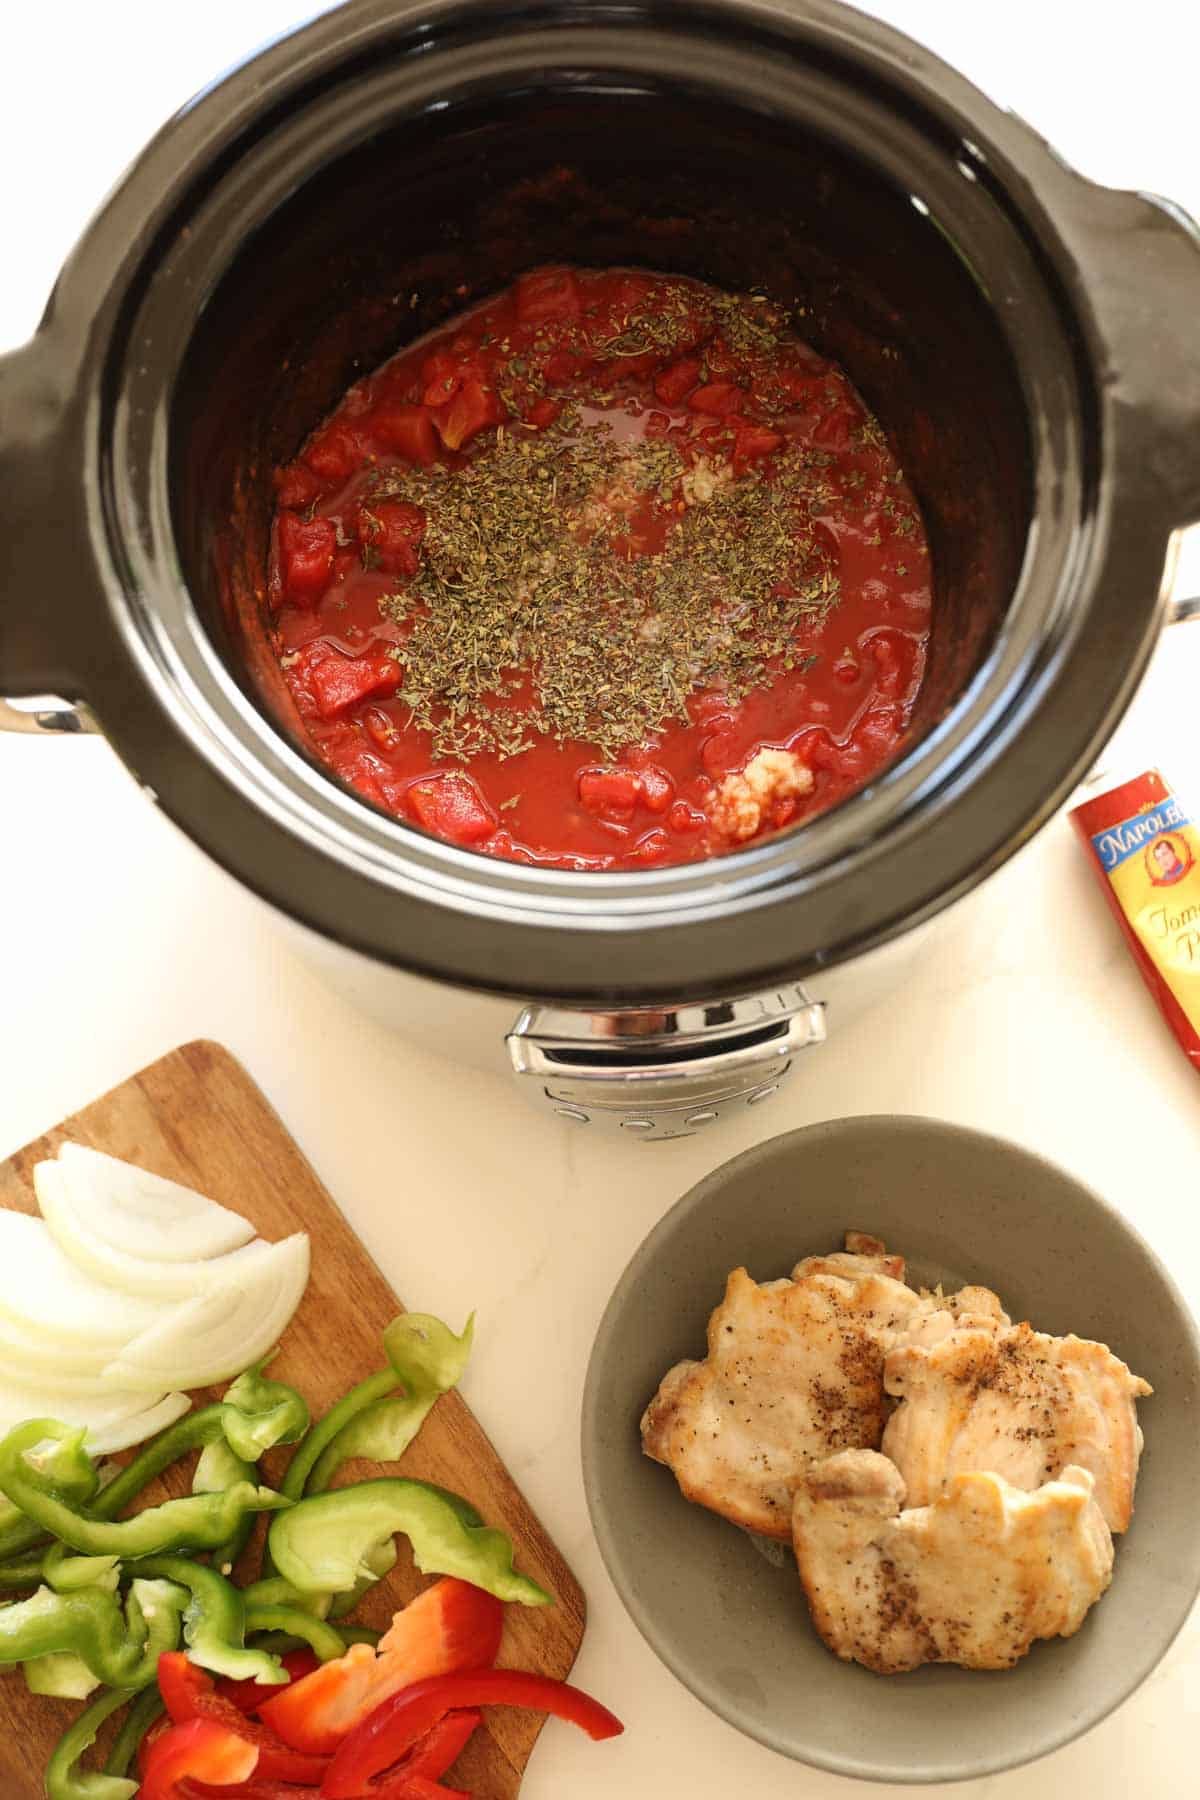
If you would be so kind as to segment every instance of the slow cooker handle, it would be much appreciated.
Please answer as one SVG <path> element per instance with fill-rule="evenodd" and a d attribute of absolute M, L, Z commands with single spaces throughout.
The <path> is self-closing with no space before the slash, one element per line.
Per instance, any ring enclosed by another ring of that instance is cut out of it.
<path fill-rule="evenodd" d="M 1122 470 L 1144 492 L 1150 517 L 1168 500 L 1177 529 L 1195 525 L 1200 519 L 1200 226 L 1179 204 L 1154 193 L 1109 189 L 1075 176 L 1073 216 L 1075 247 L 1107 344 L 1114 398 L 1118 402 Z M 1168 618 L 1177 622 L 1195 615 L 1188 602 L 1168 608 Z"/>
<path fill-rule="evenodd" d="M 85 542 L 81 481 L 70 477 L 64 427 L 67 410 L 64 361 L 50 332 L 44 329 L 29 345 L 0 358 L 0 731 L 98 731 L 83 699 L 81 678 L 70 658 L 74 604 L 92 561 Z"/>

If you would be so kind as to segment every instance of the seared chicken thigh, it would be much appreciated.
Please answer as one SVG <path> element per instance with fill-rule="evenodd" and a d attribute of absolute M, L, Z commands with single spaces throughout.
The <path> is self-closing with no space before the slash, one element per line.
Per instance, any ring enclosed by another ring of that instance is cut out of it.
<path fill-rule="evenodd" d="M 641 1423 L 645 1453 L 671 1468 L 685 1496 L 756 1532 L 785 1541 L 791 1536 L 791 1500 L 799 1476 L 810 1461 L 846 1447 L 878 1446 L 884 1425 L 883 1362 L 886 1349 L 929 1303 L 903 1284 L 904 1262 L 875 1240 L 850 1232 L 845 1251 L 801 1261 L 790 1279 L 759 1285 L 741 1268 L 729 1275 L 725 1297 L 709 1318 L 706 1359 L 680 1363 L 666 1374 Z"/>
<path fill-rule="evenodd" d="M 1104 1345 L 1070 1336 L 1061 1338 L 1036 1332 L 1027 1324 L 998 1329 L 996 1322 L 941 1310 L 922 1320 L 888 1351 L 884 1371 L 885 1390 L 902 1401 L 884 1430 L 882 1449 L 902 1473 L 911 1505 L 922 1506 L 934 1500 L 957 1474 L 973 1470 L 992 1471 L 1021 1489 L 1034 1490 L 1072 1464 L 1088 1470 L 1095 1479 L 1095 1499 L 1111 1531 L 1122 1532 L 1129 1526 L 1142 1437 L 1136 1418 L 1136 1399 L 1152 1390 Z"/>
<path fill-rule="evenodd" d="M 934 1504 L 904 1511 L 905 1484 L 892 1461 L 872 1451 L 851 1450 L 816 1463 L 801 1476 L 794 1499 L 792 1540 L 815 1628 L 832 1652 L 884 1675 L 910 1670 L 925 1662 L 947 1662 L 980 1669 L 1005 1669 L 1019 1660 L 1037 1639 L 1072 1635 L 1110 1583 L 1113 1557 L 1111 1535 L 1093 1498 L 1091 1473 L 1073 1466 L 1029 1495 L 992 1473 L 957 1474 Z"/>

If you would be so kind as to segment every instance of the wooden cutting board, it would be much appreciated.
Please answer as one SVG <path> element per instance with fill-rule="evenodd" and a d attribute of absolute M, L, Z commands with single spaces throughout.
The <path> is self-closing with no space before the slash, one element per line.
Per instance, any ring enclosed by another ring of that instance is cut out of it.
<path fill-rule="evenodd" d="M 0 1206 L 35 1213 L 31 1169 L 67 1139 L 87 1144 L 192 1186 L 246 1215 L 269 1240 L 303 1228 L 312 1239 L 312 1280 L 269 1373 L 301 1389 L 316 1417 L 358 1381 L 384 1364 L 379 1334 L 401 1308 L 390 1288 L 266 1100 L 230 1054 L 215 1043 L 194 1041 L 160 1060 L 0 1164 Z M 554 1607 L 508 1606 L 500 1663 L 563 1678 L 574 1662 L 584 1629 L 585 1606 L 582 1592 L 510 1477 L 500 1457 L 458 1393 L 442 1397 L 394 1472 L 429 1480 L 460 1493 L 514 1542 L 516 1566 L 556 1596 Z M 45 1763 L 57 1738 L 80 1709 L 79 1704 L 31 1696 L 19 1671 L 0 1674 L 0 1793 L 4 1800 L 40 1800 Z M 499 1707 L 490 1711 L 447 1780 L 482 1800 L 507 1800 L 517 1795 L 543 1716 Z M 391 1577 L 365 1599 L 355 1621 L 382 1627 L 394 1610 L 423 1586 L 400 1538 L 401 1559 Z M 190 1459 L 148 1492 L 152 1501 L 189 1491 Z M 277 1478 L 287 1452 L 264 1457 L 265 1480 Z M 340 1481 L 380 1471 L 348 1463 Z M 241 1579 L 254 1578 L 256 1546 L 252 1544 Z M 459 1331 L 471 1304 L 465 1294 L 460 1315 L 446 1321 Z M 221 1390 L 195 1395 L 201 1405 Z"/>

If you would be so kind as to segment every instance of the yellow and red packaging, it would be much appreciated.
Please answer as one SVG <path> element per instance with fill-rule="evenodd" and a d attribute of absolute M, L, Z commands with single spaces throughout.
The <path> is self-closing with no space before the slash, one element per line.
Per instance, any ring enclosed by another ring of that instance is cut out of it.
<path fill-rule="evenodd" d="M 1150 770 L 1074 809 L 1071 817 L 1139 967 L 1171 1029 L 1195 1067 L 1200 1068 L 1200 834 L 1180 800 L 1157 770 Z"/>

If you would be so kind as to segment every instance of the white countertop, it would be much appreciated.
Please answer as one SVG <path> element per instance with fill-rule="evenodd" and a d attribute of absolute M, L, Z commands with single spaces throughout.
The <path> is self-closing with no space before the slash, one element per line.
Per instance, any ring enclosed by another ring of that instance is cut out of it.
<path fill-rule="evenodd" d="M 628 1257 L 664 1208 L 711 1166 L 760 1137 L 823 1117 L 883 1110 L 937 1115 L 1014 1137 L 1060 1162 L 1119 1204 L 1164 1256 L 1200 1311 L 1200 1233 L 1194 1211 L 1200 1118 L 1198 1078 L 1158 1019 L 1063 817 L 946 920 L 908 986 L 809 1057 L 777 1100 L 714 1136 L 654 1148 L 597 1140 L 530 1113 L 501 1078 L 460 1070 L 368 1022 L 318 980 L 238 891 L 154 812 L 100 739 L 0 738 L 4 1060 L 0 1082 L 0 1154 L 181 1041 L 208 1035 L 227 1044 L 264 1088 L 402 1297 L 455 1323 L 478 1308 L 478 1349 L 464 1391 L 586 1588 L 591 1620 L 576 1676 L 626 1719 L 626 1736 L 601 1748 L 552 1723 L 536 1751 L 524 1789 L 532 1800 L 660 1796 L 846 1796 L 853 1784 L 794 1766 L 735 1733 L 689 1696 L 643 1644 L 608 1582 L 590 1535 L 577 1454 L 579 1399 L 589 1348 L 603 1305 Z M 212 0 L 186 8 L 149 0 L 6 7 L 0 78 L 1 347 L 31 333 L 57 267 L 101 196 L 166 114 L 243 53 L 313 10 L 290 0 Z M 1184 52 L 1195 0 L 1146 0 L 1119 20 L 1085 0 L 1018 0 L 982 9 L 953 0 L 891 0 L 874 8 L 929 43 L 1048 135 L 1080 168 L 1104 181 L 1165 192 L 1200 214 L 1200 145 L 1195 132 L 1195 61 Z M 1045 1800 L 1073 1791 L 1097 1800 L 1180 1794 L 1193 1788 L 1200 1712 L 1200 1617 L 1196 1614 L 1156 1674 L 1118 1714 L 1075 1745 L 1028 1769 L 962 1787 L 972 1800 Z M 1200 626 L 1169 633 L 1106 763 L 1117 778 L 1155 762 L 1200 796 Z M 1200 591 L 1200 549 L 1188 556 L 1188 590 Z"/>

